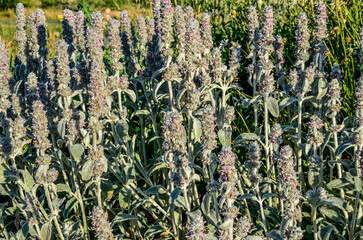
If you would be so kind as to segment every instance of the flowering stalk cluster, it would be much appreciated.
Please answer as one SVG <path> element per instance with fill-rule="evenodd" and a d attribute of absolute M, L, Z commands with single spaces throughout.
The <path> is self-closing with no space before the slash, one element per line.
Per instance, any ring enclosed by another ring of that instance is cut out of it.
<path fill-rule="evenodd" d="M 222 148 L 219 154 L 220 166 L 219 172 L 220 176 L 219 181 L 221 185 L 221 198 L 219 202 L 219 209 L 221 209 L 221 213 L 224 217 L 224 221 L 222 223 L 220 227 L 220 232 L 219 239 L 233 239 L 234 231 L 234 222 L 237 216 L 238 212 L 238 208 L 234 204 L 237 198 L 240 194 L 237 188 L 237 183 L 238 179 L 237 170 L 235 166 L 236 156 L 231 147 L 222 147 Z"/>

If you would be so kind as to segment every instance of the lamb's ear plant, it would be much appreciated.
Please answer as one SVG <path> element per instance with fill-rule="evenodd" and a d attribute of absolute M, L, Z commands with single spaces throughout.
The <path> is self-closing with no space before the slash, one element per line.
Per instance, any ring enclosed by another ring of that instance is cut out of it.
<path fill-rule="evenodd" d="M 120 20 L 112 19 L 106 22 L 101 12 L 91 13 L 88 21 L 84 13 L 64 9 L 62 23 L 62 39 L 56 42 L 54 50 L 49 48 L 44 13 L 39 9 L 31 13 L 27 23 L 23 4 L 17 4 L 17 53 L 11 65 L 6 43 L 0 42 L 0 226 L 0 239 L 175 239 L 204 240 L 209 239 L 248 240 L 254 239 L 297 240 L 358 239 L 362 230 L 362 100 L 363 77 L 359 79 L 356 89 L 356 114 L 343 119 L 339 116 L 347 114 L 341 94 L 342 75 L 348 70 L 343 63 L 331 67 L 324 62 L 329 60 L 327 18 L 325 2 L 316 2 L 314 18 L 308 11 L 297 16 L 296 41 L 294 46 L 288 42 L 278 20 L 281 16 L 270 7 L 248 7 L 246 30 L 240 29 L 249 34 L 249 54 L 238 43 L 247 41 L 216 43 L 214 25 L 220 13 L 197 14 L 192 7 L 173 6 L 171 0 L 153 0 L 152 18 L 132 18 L 126 10 L 120 12 Z M 308 19 L 315 19 L 311 46 Z M 245 126 L 254 125 L 252 132 L 239 127 L 242 117 Z M 245 56 L 250 65 L 241 66 Z M 240 95 L 244 109 L 238 109 Z M 241 73 L 247 67 L 248 77 Z M 295 56 L 288 55 L 294 47 Z M 363 40 L 359 44 L 362 53 Z"/>

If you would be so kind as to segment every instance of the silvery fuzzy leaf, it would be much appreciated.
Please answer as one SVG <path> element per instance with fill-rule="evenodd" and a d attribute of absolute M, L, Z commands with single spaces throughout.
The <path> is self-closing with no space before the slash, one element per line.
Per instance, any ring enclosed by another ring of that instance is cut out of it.
<path fill-rule="evenodd" d="M 251 194 L 245 194 L 241 196 L 240 195 L 239 199 L 250 199 L 256 201 L 258 201 L 257 197 L 255 195 Z"/>
<path fill-rule="evenodd" d="M 145 191 L 145 194 L 150 195 L 163 194 L 167 193 L 166 189 L 162 186 L 161 185 L 157 185 L 157 186 L 150 187 L 149 189 Z"/>
<path fill-rule="evenodd" d="M 225 221 L 220 225 L 219 224 L 219 229 L 224 230 L 226 230 L 233 226 L 233 219 L 228 219 Z"/>
<path fill-rule="evenodd" d="M 210 207 L 212 199 L 212 193 L 210 192 L 208 192 L 204 195 L 201 206 L 202 212 L 205 214 L 203 215 L 208 215 L 210 212 Z"/>
<path fill-rule="evenodd" d="M 152 236 L 158 233 L 167 231 L 166 229 L 157 223 L 154 224 L 154 225 L 149 228 L 148 229 L 145 233 L 144 236 L 145 239 L 149 239 Z"/>
<path fill-rule="evenodd" d="M 303 98 L 303 102 L 305 101 L 309 101 L 316 109 L 318 106 L 318 102 L 316 97 L 314 96 L 308 96 Z"/>
<path fill-rule="evenodd" d="M 221 128 L 218 132 L 218 136 L 220 143 L 221 141 L 222 146 L 227 147 L 229 147 L 231 144 L 231 134 L 232 134 L 230 130 L 222 129 Z"/>
<path fill-rule="evenodd" d="M 87 160 L 83 165 L 82 169 L 81 170 L 81 174 L 82 180 L 87 181 L 92 177 L 93 173 L 93 169 L 94 165 L 92 161 L 91 160 Z"/>
<path fill-rule="evenodd" d="M 329 111 L 325 113 L 325 115 L 327 118 L 331 118 L 331 119 L 337 116 L 337 112 L 335 111 Z"/>
<path fill-rule="evenodd" d="M 61 97 L 59 97 L 57 101 L 58 101 L 58 106 L 62 109 L 64 109 L 63 102 L 63 98 Z"/>
<path fill-rule="evenodd" d="M 321 229 L 320 228 L 319 235 L 321 240 L 328 240 L 331 238 L 329 238 L 331 233 L 334 229 L 335 227 L 331 225 L 327 225 L 329 226 L 326 226 Z"/>
<path fill-rule="evenodd" d="M 242 133 L 235 139 L 234 144 L 235 146 L 240 145 L 244 142 L 247 141 L 251 141 L 256 140 L 261 143 L 260 144 L 264 145 L 262 141 L 263 140 L 263 136 L 258 136 L 257 134 L 253 133 Z"/>
<path fill-rule="evenodd" d="M 344 224 L 346 223 L 344 216 L 340 213 L 340 211 L 334 208 L 330 207 L 321 206 L 320 208 L 319 206 L 319 212 L 324 216 L 334 221 L 334 222 L 338 222 Z"/>
<path fill-rule="evenodd" d="M 69 186 L 65 184 L 58 184 L 56 185 L 57 191 L 58 192 L 71 192 L 71 190 Z"/>
<path fill-rule="evenodd" d="M 143 109 L 139 110 L 138 110 L 132 113 L 132 116 L 131 114 L 130 119 L 134 116 L 137 115 L 146 115 L 146 116 L 150 114 L 149 110 Z"/>
<path fill-rule="evenodd" d="M 271 232 L 266 235 L 269 237 L 270 237 L 275 240 L 283 240 L 283 239 L 280 232 L 276 230 L 272 230 Z"/>
<path fill-rule="evenodd" d="M 286 107 L 297 101 L 298 101 L 298 99 L 294 97 L 288 97 L 290 98 L 285 98 L 280 102 L 279 106 L 279 110 L 281 111 Z"/>
<path fill-rule="evenodd" d="M 30 173 L 29 173 L 27 169 L 23 169 L 25 170 L 20 170 L 21 174 L 22 172 L 23 181 L 25 185 L 28 189 L 32 189 L 35 183 L 34 179 Z"/>
<path fill-rule="evenodd" d="M 111 226 L 115 226 L 113 225 L 116 224 L 116 223 L 125 221 L 130 220 L 138 220 L 138 217 L 133 215 L 124 214 L 120 213 L 122 214 L 117 214 L 113 220 L 112 221 Z"/>
<path fill-rule="evenodd" d="M 340 155 L 348 149 L 355 146 L 356 145 L 351 142 L 347 142 L 342 144 L 336 149 L 335 153 L 335 157 L 340 157 Z"/>
<path fill-rule="evenodd" d="M 360 177 L 358 176 L 354 176 L 354 184 L 357 191 L 361 191 L 362 189 L 362 181 Z"/>
<path fill-rule="evenodd" d="M 27 239 L 27 235 L 29 234 L 30 228 L 33 228 L 33 225 L 28 222 L 30 221 L 22 221 L 21 224 L 22 225 L 20 230 L 18 230 L 15 236 L 15 239 L 18 240 L 23 240 Z"/>
<path fill-rule="evenodd" d="M 321 146 L 320 149 L 321 147 L 321 151 L 325 151 L 324 150 L 328 143 L 332 135 L 332 133 L 330 132 L 328 132 L 325 134 L 324 141 Z"/>
<path fill-rule="evenodd" d="M 278 196 L 274 193 L 267 193 L 263 195 L 262 198 L 263 200 L 267 199 L 271 197 L 276 197 Z"/>
<path fill-rule="evenodd" d="M 177 199 L 180 194 L 182 190 L 179 188 L 175 188 L 177 189 L 174 189 L 170 196 L 170 200 L 169 203 L 171 204 L 171 208 L 173 208 L 175 204 L 176 199 Z"/>
<path fill-rule="evenodd" d="M 259 101 L 259 100 L 261 97 L 261 95 L 257 95 L 252 98 L 248 99 L 244 99 L 242 100 L 242 104 L 243 108 L 245 108 L 249 106 L 249 105 L 255 103 L 253 102 Z"/>
<path fill-rule="evenodd" d="M 39 165 L 39 166 L 36 172 L 35 177 L 37 179 L 41 178 L 41 176 L 44 176 L 48 170 L 49 169 L 49 165 Z"/>
<path fill-rule="evenodd" d="M 158 98 L 157 97 L 159 88 L 162 86 L 165 81 L 166 80 L 161 80 L 163 81 L 159 81 L 155 86 L 153 90 L 153 97 L 156 102 L 158 102 Z"/>
<path fill-rule="evenodd" d="M 61 119 L 58 123 L 58 128 L 57 126 L 58 132 L 58 133 L 62 139 L 64 139 L 66 127 L 66 123 L 65 119 Z"/>
<path fill-rule="evenodd" d="M 169 168 L 168 167 L 167 163 L 163 162 L 159 162 L 159 163 L 154 164 L 149 170 L 147 173 L 147 177 L 150 178 L 151 174 L 155 171 L 159 169 L 165 168 Z"/>
<path fill-rule="evenodd" d="M 273 116 L 277 118 L 279 117 L 279 107 L 278 102 L 275 98 L 271 97 L 268 97 L 266 100 L 267 108 L 269 112 Z"/>
<path fill-rule="evenodd" d="M 128 184 L 132 182 L 136 179 L 136 174 L 134 166 L 130 163 L 126 163 L 126 167 L 125 165 L 124 170 L 126 177 L 126 184 Z"/>
<path fill-rule="evenodd" d="M 82 145 L 80 144 L 74 144 L 69 147 L 69 150 L 75 161 L 78 162 L 81 160 L 84 153 L 84 149 Z"/>
<path fill-rule="evenodd" d="M 318 92 L 317 99 L 319 100 L 323 98 L 327 92 L 328 88 L 327 83 L 325 79 L 320 78 L 318 81 Z"/>
<path fill-rule="evenodd" d="M 136 100 L 136 95 L 134 91 L 130 89 L 127 89 L 123 91 L 129 96 L 129 97 L 132 102 L 135 102 Z"/>
<path fill-rule="evenodd" d="M 50 240 L 52 233 L 52 226 L 51 222 L 46 222 L 46 224 L 45 222 L 41 228 L 41 232 L 40 234 L 41 240 Z"/>
<path fill-rule="evenodd" d="M 75 206 L 78 205 L 78 200 L 74 197 L 71 198 L 71 199 L 66 202 L 68 203 L 66 203 L 64 208 L 63 215 L 64 218 L 68 218 L 69 213 L 70 213 Z"/>
<path fill-rule="evenodd" d="M 325 204 L 331 206 L 336 207 L 344 211 L 347 211 L 348 213 L 352 211 L 350 206 L 342 199 L 337 197 L 329 197 L 328 199 L 322 200 L 321 199 L 320 204 Z"/>
<path fill-rule="evenodd" d="M 202 135 L 202 131 L 201 122 L 199 119 L 195 118 L 193 118 L 193 135 L 194 143 L 199 142 L 200 139 Z"/>
<path fill-rule="evenodd" d="M 127 187 L 122 187 L 119 192 L 119 204 L 121 209 L 125 209 L 128 205 L 132 196 L 132 192 L 131 190 L 126 188 Z"/>
<path fill-rule="evenodd" d="M 116 125 L 116 132 L 119 138 L 122 142 L 126 142 L 128 139 L 128 130 L 129 128 L 128 123 L 124 120 L 119 120 Z"/>
<path fill-rule="evenodd" d="M 315 169 L 310 169 L 308 173 L 308 181 L 310 186 L 314 188 L 318 186 L 320 182 L 320 174 L 319 170 Z"/>
<path fill-rule="evenodd" d="M 349 185 L 353 185 L 351 184 L 353 183 L 346 178 L 342 178 L 338 179 L 335 179 L 331 181 L 327 184 L 327 187 L 330 189 L 339 189 Z"/>

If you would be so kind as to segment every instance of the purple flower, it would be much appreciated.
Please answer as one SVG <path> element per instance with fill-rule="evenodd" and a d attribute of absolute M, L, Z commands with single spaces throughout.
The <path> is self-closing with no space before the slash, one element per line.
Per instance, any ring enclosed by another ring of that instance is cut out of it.
<path fill-rule="evenodd" d="M 112 232 L 111 224 L 108 220 L 107 214 L 102 208 L 102 206 L 95 206 L 92 212 L 92 225 L 95 232 L 95 237 L 99 240 L 111 240 L 115 239 L 115 238 Z"/>

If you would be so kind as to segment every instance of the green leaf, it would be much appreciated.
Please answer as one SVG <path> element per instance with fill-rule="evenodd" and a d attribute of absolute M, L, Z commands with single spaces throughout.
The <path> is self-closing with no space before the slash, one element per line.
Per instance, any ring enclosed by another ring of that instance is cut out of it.
<path fill-rule="evenodd" d="M 168 168 L 168 167 L 167 163 L 163 162 L 158 162 L 160 163 L 155 164 L 151 167 L 147 173 L 147 177 L 150 178 L 150 177 L 154 171 L 159 170 L 157 169 L 167 168 Z"/>
<path fill-rule="evenodd" d="M 321 240 L 328 240 L 331 238 L 329 238 L 332 231 L 333 231 L 335 227 L 331 225 L 330 225 L 323 227 L 319 232 L 319 233 Z"/>
<path fill-rule="evenodd" d="M 356 145 L 351 142 L 347 142 L 345 143 L 344 143 L 340 145 L 339 146 L 336 150 L 335 155 L 335 157 L 340 157 L 340 155 L 348 149 L 355 146 Z"/>
<path fill-rule="evenodd" d="M 238 198 L 243 199 L 250 199 L 256 201 L 258 201 L 257 197 L 255 195 L 251 194 L 245 194 L 241 196 Z"/>
<path fill-rule="evenodd" d="M 193 118 L 193 129 L 194 139 L 194 143 L 198 142 L 200 139 L 202 135 L 202 129 L 200 120 L 196 118 Z"/>
<path fill-rule="evenodd" d="M 130 89 L 127 89 L 123 91 L 128 95 L 132 102 L 135 102 L 136 100 L 136 95 L 134 91 Z"/>
<path fill-rule="evenodd" d="M 50 222 L 46 222 L 41 228 L 41 232 L 40 234 L 41 240 L 49 240 L 51 237 L 52 230 L 52 226 Z"/>
<path fill-rule="evenodd" d="M 69 199 L 65 205 L 64 211 L 63 214 L 64 218 L 67 219 L 69 214 L 73 208 L 77 205 L 77 199 L 74 197 L 70 199 L 70 201 Z"/>
<path fill-rule="evenodd" d="M 218 137 L 222 145 L 222 146 L 227 147 L 229 147 L 231 144 L 231 132 L 230 130 L 220 129 L 218 132 Z"/>
<path fill-rule="evenodd" d="M 271 231 L 271 232 L 267 234 L 267 236 L 275 240 L 283 240 L 283 239 L 280 232 L 276 230 L 275 230 Z"/>
<path fill-rule="evenodd" d="M 66 127 L 66 121 L 63 119 L 61 119 L 58 123 L 57 130 L 58 128 L 58 133 L 62 139 L 64 139 Z"/>
<path fill-rule="evenodd" d="M 278 195 L 274 193 L 267 193 L 263 195 L 262 199 L 264 200 L 271 197 L 277 197 Z"/>
<path fill-rule="evenodd" d="M 299 100 L 293 97 L 288 97 L 290 98 L 285 98 L 280 102 L 279 109 L 281 111 L 286 107 Z"/>
<path fill-rule="evenodd" d="M 175 204 L 176 199 L 177 199 L 180 194 L 182 190 L 179 188 L 175 188 L 177 189 L 174 189 L 170 196 L 170 204 L 171 208 L 173 208 Z"/>
<path fill-rule="evenodd" d="M 237 137 L 234 142 L 234 145 L 239 145 L 246 141 L 251 141 L 256 140 L 260 142 L 262 144 L 263 144 L 261 139 L 257 134 L 253 133 L 243 133 L 238 136 Z"/>
<path fill-rule="evenodd" d="M 92 177 L 93 173 L 93 169 L 94 165 L 92 161 L 93 160 L 89 160 L 85 162 L 81 170 L 81 175 L 83 180 L 86 181 L 87 181 Z"/>
<path fill-rule="evenodd" d="M 317 99 L 319 100 L 323 98 L 327 92 L 328 89 L 326 80 L 322 78 L 321 77 L 318 81 L 318 90 Z"/>
<path fill-rule="evenodd" d="M 321 201 L 322 204 L 325 204 L 331 206 L 336 207 L 340 209 L 349 212 L 347 213 L 351 212 L 351 208 L 350 207 L 343 199 L 335 197 L 328 197 L 330 198 Z"/>
<path fill-rule="evenodd" d="M 345 224 L 345 220 L 344 216 L 340 213 L 340 211 L 335 208 L 326 206 L 320 206 L 319 209 L 320 213 L 326 217 L 326 218 L 330 219 L 335 222 Z"/>
<path fill-rule="evenodd" d="M 327 184 L 327 187 L 330 189 L 339 188 L 337 189 L 342 188 L 344 188 L 342 187 L 347 186 L 351 184 L 351 182 L 345 178 L 339 178 L 341 179 L 337 179 L 333 180 Z"/>
<path fill-rule="evenodd" d="M 121 209 L 125 209 L 128 205 L 130 201 L 132 194 L 131 190 L 128 189 L 124 187 L 122 187 L 119 193 L 119 201 L 120 207 Z"/>
<path fill-rule="evenodd" d="M 271 97 L 268 97 L 266 101 L 268 111 L 272 114 L 271 115 L 277 118 L 279 117 L 279 107 L 278 102 L 275 98 Z"/>
<path fill-rule="evenodd" d="M 15 236 L 16 238 L 16 240 L 23 240 L 27 239 L 27 236 L 30 230 L 30 226 L 31 227 L 33 226 L 29 224 L 29 221 L 24 221 L 20 224 L 22 224 L 22 226 L 20 230 L 18 230 Z"/>
<path fill-rule="evenodd" d="M 78 162 L 82 159 L 82 155 L 84 154 L 84 147 L 80 144 L 74 144 L 69 147 L 69 150 L 75 161 Z"/>
<path fill-rule="evenodd" d="M 71 190 L 69 186 L 65 184 L 58 184 L 56 185 L 57 191 L 58 192 L 71 192 Z"/>
<path fill-rule="evenodd" d="M 308 173 L 308 182 L 311 187 L 313 187 L 313 188 L 318 186 L 320 182 L 320 175 L 319 170 L 315 169 L 310 169 Z"/>
<path fill-rule="evenodd" d="M 166 231 L 166 229 L 161 226 L 157 223 L 155 224 L 149 228 L 148 229 L 145 233 L 144 235 L 145 239 L 147 239 L 152 236 L 156 234 L 157 233 Z"/>
<path fill-rule="evenodd" d="M 165 194 L 167 192 L 165 188 L 163 186 L 159 185 L 151 187 L 147 190 L 146 190 L 145 194 L 150 195 L 161 194 Z"/>
<path fill-rule="evenodd" d="M 138 218 L 137 216 L 125 214 L 120 214 L 116 215 L 114 219 L 112 221 L 112 226 L 116 223 L 125 221 L 130 220 L 137 220 Z"/>
<path fill-rule="evenodd" d="M 28 171 L 29 170 L 23 169 L 25 170 L 20 170 L 21 174 L 22 172 L 23 181 L 26 187 L 30 190 L 32 189 L 35 183 L 34 179 Z"/>
<path fill-rule="evenodd" d="M 128 134 L 129 128 L 128 123 L 124 120 L 119 120 L 116 125 L 116 132 L 119 138 L 122 142 L 126 142 L 128 139 Z"/>

